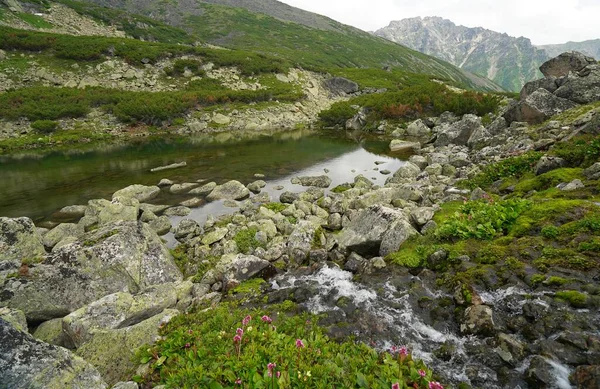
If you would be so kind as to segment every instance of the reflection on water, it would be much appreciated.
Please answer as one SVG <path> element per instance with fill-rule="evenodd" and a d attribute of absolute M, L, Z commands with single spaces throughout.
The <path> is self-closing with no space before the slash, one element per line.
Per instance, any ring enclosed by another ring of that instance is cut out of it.
<path fill-rule="evenodd" d="M 324 169 L 328 169 L 335 184 L 352 180 L 356 174 L 362 173 L 384 183 L 384 176 L 373 170 L 375 160 L 386 161 L 379 168 L 393 170 L 401 163 L 398 159 L 377 155 L 387 152 L 387 143 L 379 141 L 362 142 L 367 151 L 353 140 L 303 131 L 297 131 L 282 134 L 270 135 L 219 134 L 214 136 L 205 135 L 186 139 L 147 139 L 136 144 L 96 148 L 92 150 L 63 153 L 53 153 L 43 156 L 26 156 L 0 159 L 0 216 L 27 216 L 39 221 L 46 219 L 54 212 L 66 205 L 85 204 L 91 198 L 109 198 L 116 190 L 132 184 L 155 185 L 163 177 L 178 182 L 193 182 L 199 180 L 215 181 L 219 183 L 234 179 L 246 184 L 253 181 L 256 173 L 264 174 L 268 185 L 266 190 L 276 197 L 280 192 L 273 188 L 278 185 L 284 185 L 287 190 L 295 190 L 289 181 L 290 176 L 299 175 L 323 174 Z M 152 173 L 149 169 L 182 161 L 187 162 L 187 167 Z M 181 201 L 181 197 L 170 199 L 172 203 Z"/>

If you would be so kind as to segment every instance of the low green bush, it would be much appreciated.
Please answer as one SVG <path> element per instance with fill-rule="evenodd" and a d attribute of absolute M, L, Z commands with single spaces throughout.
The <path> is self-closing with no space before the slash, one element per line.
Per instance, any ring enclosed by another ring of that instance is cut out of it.
<path fill-rule="evenodd" d="M 539 160 L 544 154 L 541 152 L 528 152 L 519 156 L 506 159 L 502 161 L 485 166 L 482 172 L 472 179 L 465 182 L 465 185 L 470 188 L 480 187 L 485 189 L 498 180 L 508 178 L 513 178 L 517 179 L 522 177 L 528 173 L 533 172 L 533 169 Z"/>
<path fill-rule="evenodd" d="M 58 122 L 49 120 L 38 120 L 31 123 L 32 130 L 33 129 L 40 133 L 45 134 L 53 133 L 58 127 Z"/>
<path fill-rule="evenodd" d="M 327 388 L 335 387 L 352 388 L 388 388 L 397 383 L 399 388 L 428 388 L 433 374 L 421 361 L 413 359 L 404 348 L 394 348 L 389 352 L 379 353 L 364 344 L 350 340 L 341 342 L 331 341 L 317 323 L 318 317 L 305 314 L 289 316 L 277 307 L 273 307 L 273 311 L 242 310 L 230 305 L 221 305 L 216 308 L 178 316 L 160 330 L 161 338 L 154 346 L 142 349 L 138 354 L 141 363 L 149 363 L 149 374 L 136 379 L 146 385 L 164 384 L 169 387 L 190 388 Z"/>

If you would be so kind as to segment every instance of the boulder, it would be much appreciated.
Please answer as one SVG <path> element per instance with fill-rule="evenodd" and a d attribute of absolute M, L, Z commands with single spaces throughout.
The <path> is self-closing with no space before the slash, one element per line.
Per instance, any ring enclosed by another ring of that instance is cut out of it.
<path fill-rule="evenodd" d="M 437 138 L 433 144 L 437 147 L 446 146 L 450 144 L 461 145 L 466 145 L 469 139 L 475 131 L 480 129 L 482 127 L 481 118 L 475 115 L 467 114 L 458 122 L 451 124 L 443 125 L 438 128 L 438 133 Z"/>
<path fill-rule="evenodd" d="M 341 231 L 337 238 L 338 243 L 341 247 L 365 256 L 377 254 L 384 256 L 399 249 L 400 245 L 409 237 L 417 233 L 407 220 L 405 216 L 401 211 L 384 207 L 380 205 L 375 205 L 359 211 L 345 227 Z"/>
<path fill-rule="evenodd" d="M 428 222 L 433 219 L 435 212 L 433 208 L 427 207 L 423 207 L 421 208 L 416 208 L 411 211 L 411 219 L 418 227 L 424 226 Z"/>
<path fill-rule="evenodd" d="M 342 77 L 333 77 L 323 82 L 323 86 L 332 94 L 336 96 L 346 96 L 344 95 L 355 93 L 359 91 L 359 85 L 355 82 Z"/>
<path fill-rule="evenodd" d="M 20 265 L 21 261 L 41 258 L 46 254 L 43 243 L 42 238 L 31 219 L 27 218 L 17 218 L 13 219 L 4 217 L 0 217 L 0 261 L 9 261 L 14 262 Z"/>
<path fill-rule="evenodd" d="M 600 179 L 600 162 L 596 162 L 591 166 L 583 171 L 584 176 L 589 180 L 596 180 Z M 0 256 L 1 258 L 1 253 Z"/>
<path fill-rule="evenodd" d="M 14 328 L 6 321 L 0 318 L 0 381 L 3 388 L 18 389 L 40 388 L 51 389 L 105 389 L 109 387 L 103 380 L 98 371 L 93 366 L 64 348 L 51 345 L 35 339 L 30 335 Z"/>
<path fill-rule="evenodd" d="M 25 315 L 22 311 L 14 309 L 4 307 L 0 309 L 0 319 L 6 321 L 16 329 L 23 332 L 28 332 L 28 327 Z"/>
<path fill-rule="evenodd" d="M 562 168 L 562 167 L 566 166 L 566 162 L 563 158 L 548 156 L 543 156 L 537 163 L 534 171 L 536 175 L 540 175 L 556 169 Z"/>
<path fill-rule="evenodd" d="M 387 183 L 402 183 L 406 181 L 411 181 L 415 179 L 421 173 L 421 169 L 418 166 L 411 162 L 406 162 L 385 182 Z"/>
<path fill-rule="evenodd" d="M 118 329 L 132 326 L 161 313 L 165 309 L 176 306 L 177 300 L 177 292 L 173 283 L 168 283 L 151 287 L 136 295 L 120 292 L 106 296 L 94 302 L 71 313 L 62 319 L 62 327 L 76 349 L 93 338 L 94 334 L 109 329 Z"/>
<path fill-rule="evenodd" d="M 349 271 L 353 273 L 358 273 L 364 265 L 364 264 L 366 260 L 362 257 L 359 255 L 355 253 L 351 253 L 349 257 L 347 259 L 344 265 L 344 270 Z"/>
<path fill-rule="evenodd" d="M 264 188 L 266 186 L 266 182 L 262 180 L 258 180 L 254 182 L 249 184 L 248 184 L 247 188 L 252 192 L 256 194 L 260 193 L 263 187 Z"/>
<path fill-rule="evenodd" d="M 306 220 L 300 220 L 294 227 L 292 234 L 288 237 L 287 248 L 288 254 L 297 264 L 302 264 L 307 257 L 313 245 L 313 243 L 318 226 Z"/>
<path fill-rule="evenodd" d="M 545 77 L 559 77 L 568 76 L 570 72 L 578 72 L 587 66 L 596 63 L 594 59 L 576 51 L 562 53 L 558 56 L 547 61 L 541 65 L 539 69 Z"/>
<path fill-rule="evenodd" d="M 90 200 L 85 213 L 85 217 L 94 219 L 100 225 L 115 223 L 121 221 L 135 221 L 138 219 L 140 207 L 139 201 L 136 199 L 124 197 L 118 197 L 110 201 L 103 199 Z"/>
<path fill-rule="evenodd" d="M 189 193 L 189 194 L 194 195 L 199 195 L 204 196 L 210 194 L 217 186 L 218 185 L 214 182 L 210 182 L 198 188 L 194 189 L 192 189 Z"/>
<path fill-rule="evenodd" d="M 345 125 L 345 129 L 347 130 L 354 131 L 358 131 L 363 129 L 367 122 L 367 116 L 366 112 L 362 109 L 351 118 L 346 121 Z"/>
<path fill-rule="evenodd" d="M 135 184 L 137 185 L 132 185 L 118 191 L 113 194 L 113 199 L 121 197 L 134 198 L 140 202 L 147 202 L 157 197 L 160 192 L 160 188 L 157 186 L 149 186 L 139 185 Z"/>
<path fill-rule="evenodd" d="M 463 321 L 460 326 L 461 333 L 467 335 L 478 335 L 489 336 L 493 334 L 495 330 L 495 324 L 493 318 L 493 312 L 492 308 L 486 305 L 474 305 L 467 308 L 464 312 Z"/>
<path fill-rule="evenodd" d="M 175 184 L 170 187 L 169 191 L 174 194 L 181 194 L 189 192 L 190 190 L 199 186 L 199 184 L 197 183 L 183 183 L 181 184 Z"/>
<path fill-rule="evenodd" d="M 159 314 L 130 327 L 115 329 L 109 329 L 95 333 L 92 338 L 75 352 L 97 368 L 105 381 L 109 384 L 113 384 L 131 377 L 138 365 L 134 355 L 140 347 L 147 344 L 152 344 L 159 338 L 158 329 L 180 313 L 176 310 L 168 309 Z"/>
<path fill-rule="evenodd" d="M 552 93 L 558 89 L 557 78 L 553 76 L 548 77 L 537 80 L 531 81 L 525 84 L 522 89 L 520 93 L 520 100 L 524 100 L 531 94 L 537 90 L 541 88 L 546 90 L 551 93 Z"/>
<path fill-rule="evenodd" d="M 64 347 L 70 349 L 74 349 L 75 347 L 67 336 L 63 330 L 62 322 L 62 318 L 57 318 L 44 322 L 38 326 L 33 334 L 35 338 L 44 342 L 58 346 Z"/>
<path fill-rule="evenodd" d="M 598 101 L 600 100 L 600 65 L 591 65 L 585 68 L 585 76 L 578 76 L 568 77 L 564 83 L 554 92 L 555 96 L 566 99 L 579 104 L 587 104 Z"/>
<path fill-rule="evenodd" d="M 218 113 L 214 115 L 212 119 L 212 122 L 219 125 L 226 125 L 230 123 L 231 122 L 231 118 L 225 115 Z"/>
<path fill-rule="evenodd" d="M 531 387 L 540 388 L 552 388 L 556 382 L 557 379 L 553 365 L 544 357 L 536 355 L 531 360 L 528 368 L 525 373 L 525 379 Z"/>
<path fill-rule="evenodd" d="M 420 119 L 418 119 L 407 126 L 406 131 L 407 135 L 415 137 L 429 137 L 431 134 L 431 129 Z"/>
<path fill-rule="evenodd" d="M 20 277 L 6 280 L 0 291 L 0 305 L 12 307 L 22 310 L 30 322 L 41 322 L 63 316 L 106 295 L 118 292 L 136 293 L 153 285 L 178 281 L 183 278 L 167 248 L 158 236 L 146 224 L 134 222 L 122 222 L 115 224 L 102 226 L 96 230 L 83 235 L 77 243 L 66 245 L 54 251 L 44 263 L 29 267 L 28 277 Z"/>
<path fill-rule="evenodd" d="M 208 201 L 223 200 L 243 200 L 249 196 L 250 192 L 245 186 L 238 181 L 233 180 L 224 184 L 216 186 L 207 197 Z"/>
<path fill-rule="evenodd" d="M 577 106 L 577 104 L 569 100 L 555 96 L 545 89 L 540 88 L 531 94 L 525 99 L 512 108 L 505 114 L 505 118 L 512 123 L 513 121 L 522 122 L 526 122 L 530 124 L 538 124 L 557 114 Z"/>
<path fill-rule="evenodd" d="M 148 224 L 150 228 L 160 236 L 164 235 L 170 232 L 172 226 L 169 218 L 168 217 L 163 215 L 155 219 L 150 221 Z"/>
<path fill-rule="evenodd" d="M 204 276 L 201 283 L 211 285 L 220 282 L 226 285 L 242 282 L 254 278 L 267 278 L 276 274 L 276 270 L 272 264 L 267 261 L 252 255 L 236 254 L 227 254 L 222 256 L 220 260 L 213 269 L 209 270 Z"/>
<path fill-rule="evenodd" d="M 291 179 L 291 184 L 298 184 L 304 186 L 323 188 L 327 188 L 331 185 L 332 181 L 328 176 L 324 175 L 320 176 L 310 176 L 296 177 Z"/>
<path fill-rule="evenodd" d="M 572 376 L 572 381 L 578 389 L 595 389 L 600 388 L 600 365 L 586 365 L 582 366 L 578 366 Z"/>
<path fill-rule="evenodd" d="M 222 240 L 227 234 L 229 229 L 225 228 L 220 228 L 218 227 L 214 229 L 214 230 L 207 233 L 202 237 L 201 243 L 204 245 L 211 245 Z"/>
<path fill-rule="evenodd" d="M 413 142 L 396 139 L 395 139 L 390 142 L 390 143 L 389 147 L 391 152 L 415 152 L 420 150 L 421 146 L 419 142 Z"/>
<path fill-rule="evenodd" d="M 84 234 L 84 229 L 83 225 L 76 224 L 72 223 L 62 223 L 57 226 L 44 235 L 43 240 L 44 246 L 50 249 L 58 243 L 64 239 L 68 237 L 73 237 L 77 238 Z"/>

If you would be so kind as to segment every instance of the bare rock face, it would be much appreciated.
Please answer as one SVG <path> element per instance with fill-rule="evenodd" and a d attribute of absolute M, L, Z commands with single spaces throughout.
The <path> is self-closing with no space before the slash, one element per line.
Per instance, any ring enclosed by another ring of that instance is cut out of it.
<path fill-rule="evenodd" d="M 545 89 L 540 88 L 527 97 L 525 100 L 521 101 L 517 107 L 515 107 L 515 121 L 524 122 L 535 124 L 541 123 L 552 116 L 577 106 L 577 104 L 569 100 L 558 97 L 554 95 Z"/>
<path fill-rule="evenodd" d="M 14 328 L 6 321 L 0 319 L 0 384 L 3 388 L 20 389 L 30 388 L 67 389 L 85 388 L 90 389 L 104 389 L 108 387 L 101 377 L 97 369 L 79 357 L 64 348 L 51 345 L 35 339 L 30 335 Z"/>
<path fill-rule="evenodd" d="M 571 52 L 566 52 L 556 57 L 551 59 L 540 66 L 540 70 L 545 77 L 561 77 L 566 76 L 571 72 L 578 72 L 587 66 L 597 62 L 592 58 L 587 56 L 579 52 L 573 51 Z"/>

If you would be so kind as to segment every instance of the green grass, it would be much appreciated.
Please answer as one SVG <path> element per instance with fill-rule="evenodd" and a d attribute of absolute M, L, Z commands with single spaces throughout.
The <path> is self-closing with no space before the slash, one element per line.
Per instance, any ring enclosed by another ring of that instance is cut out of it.
<path fill-rule="evenodd" d="M 27 13 L 16 13 L 15 16 L 29 24 L 34 27 L 44 29 L 50 29 L 54 27 L 54 26 L 43 19 L 42 17 Z"/>

